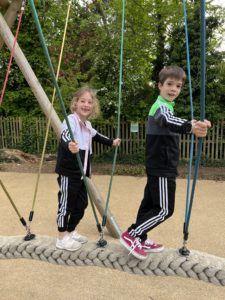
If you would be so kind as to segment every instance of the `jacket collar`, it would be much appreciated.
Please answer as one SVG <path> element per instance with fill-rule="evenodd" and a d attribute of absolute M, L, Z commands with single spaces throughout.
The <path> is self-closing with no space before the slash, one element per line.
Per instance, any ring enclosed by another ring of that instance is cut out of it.
<path fill-rule="evenodd" d="M 173 101 L 169 101 L 165 99 L 165 98 L 160 95 L 159 95 L 157 99 L 158 102 L 162 103 L 168 107 L 171 111 L 174 111 L 175 102 Z"/>
<path fill-rule="evenodd" d="M 81 126 L 83 126 L 88 129 L 91 130 L 92 126 L 91 128 L 91 123 L 87 120 L 84 122 L 82 121 L 76 112 L 74 112 L 74 114 L 80 125 Z"/>

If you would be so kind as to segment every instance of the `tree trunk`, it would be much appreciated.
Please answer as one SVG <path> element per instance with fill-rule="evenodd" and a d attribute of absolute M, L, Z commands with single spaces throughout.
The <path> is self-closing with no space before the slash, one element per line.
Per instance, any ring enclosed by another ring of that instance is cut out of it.
<path fill-rule="evenodd" d="M 6 8 L 7 7 L 8 7 L 7 11 L 6 12 L 4 16 L 5 20 L 9 27 L 10 28 L 12 28 L 13 24 L 14 24 L 21 7 L 22 3 L 22 0 L 15 0 L 11 3 L 9 7 L 8 6 L 9 4 L 9 2 L 7 1 L 0 0 L 0 6 L 3 6 L 4 3 Z M 0 36 L 0 50 L 3 47 L 4 43 L 3 39 Z M 8 4 L 7 6 L 6 5 L 6 4 Z M 2 3 L 3 1 L 3 5 Z"/>
<path fill-rule="evenodd" d="M 10 4 L 11 3 L 7 0 L 0 0 L 0 9 L 2 7 L 3 8 L 7 8 Z"/>

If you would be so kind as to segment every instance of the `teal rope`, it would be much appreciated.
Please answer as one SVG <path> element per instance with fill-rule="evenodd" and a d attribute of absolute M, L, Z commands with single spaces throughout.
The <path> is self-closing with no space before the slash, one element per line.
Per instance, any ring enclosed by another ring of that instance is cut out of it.
<path fill-rule="evenodd" d="M 183 0 L 183 4 L 184 18 L 185 28 L 186 46 L 186 50 L 187 64 L 188 74 L 189 90 L 190 102 L 191 118 L 193 121 L 194 117 L 193 104 L 192 87 L 191 74 L 190 57 L 189 46 L 188 29 L 187 19 L 186 6 L 186 0 Z"/>
<path fill-rule="evenodd" d="M 41 27 L 40 23 L 35 6 L 33 0 L 29 0 L 30 6 L 31 4 L 32 14 L 35 21 L 36 27 L 38 31 L 40 41 L 49 67 L 53 83 L 56 90 L 57 95 L 59 99 L 61 108 L 68 128 L 72 141 L 75 141 L 67 115 L 64 103 L 59 87 L 54 71 L 52 63 L 50 57 L 48 49 L 46 45 L 43 33 Z M 76 153 L 76 159 L 77 159 L 80 170 L 83 177 L 84 183 L 90 200 L 94 216 L 96 221 L 97 227 L 99 232 L 103 231 L 102 230 L 100 223 L 99 223 L 95 208 L 91 196 L 88 186 L 85 174 L 84 173 L 82 164 L 79 153 Z"/>
<path fill-rule="evenodd" d="M 117 123 L 117 137 L 121 136 L 120 135 L 120 113 L 122 94 L 122 89 L 123 63 L 123 58 L 124 38 L 124 29 L 125 9 L 125 2 L 126 1 L 122 0 L 122 17 L 121 36 L 120 56 L 120 62 L 119 81 L 119 95 L 118 104 Z M 108 207 L 109 203 L 110 195 L 112 186 L 113 174 L 114 176 L 116 162 L 118 150 L 118 146 L 116 146 L 114 154 L 112 169 L 109 186 L 107 197 L 106 204 L 103 216 L 102 224 L 103 228 L 106 224 Z"/>
<path fill-rule="evenodd" d="M 200 100 L 200 104 L 201 110 L 200 117 L 201 121 L 204 121 L 205 117 L 205 81 L 206 59 L 206 30 L 205 9 L 205 0 L 201 0 L 200 5 L 200 14 L 201 18 L 200 22 L 201 28 L 200 32 L 201 44 L 201 68 L 200 75 L 201 73 L 200 82 L 201 89 Z M 192 208 L 193 202 L 196 183 L 198 176 L 199 166 L 201 158 L 202 151 L 203 139 L 199 137 L 198 145 L 196 162 L 195 163 L 195 168 L 193 182 L 190 201 L 189 210 L 188 212 L 184 230 L 185 234 L 185 240 L 189 239 L 188 238 L 188 231 L 190 219 Z"/>
<path fill-rule="evenodd" d="M 191 118 L 193 121 L 194 117 L 193 102 L 192 88 L 191 73 L 190 56 L 189 47 L 188 28 L 187 18 L 186 5 L 186 0 L 183 0 L 183 6 L 184 20 L 185 28 L 186 48 L 187 66 L 188 72 L 188 76 L 189 92 L 190 102 Z M 191 182 L 192 164 L 193 158 L 194 140 L 194 136 L 192 133 L 191 138 L 191 142 L 189 152 L 188 172 L 187 183 L 186 203 L 185 214 L 185 223 L 187 222 L 188 214 L 190 199 L 190 192 L 191 186 L 190 188 Z"/>
<path fill-rule="evenodd" d="M 205 1 L 201 0 L 201 43 L 201 51 L 202 49 L 201 56 L 201 93 L 200 98 L 201 110 L 200 117 L 201 121 L 204 121 L 205 117 L 205 92 L 206 72 L 206 28 L 205 9 Z"/>

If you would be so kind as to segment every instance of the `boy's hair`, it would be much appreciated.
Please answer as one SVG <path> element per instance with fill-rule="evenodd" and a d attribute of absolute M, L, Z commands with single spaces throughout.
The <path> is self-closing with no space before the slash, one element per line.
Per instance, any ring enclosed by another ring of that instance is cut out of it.
<path fill-rule="evenodd" d="M 184 84 L 186 77 L 186 75 L 183 69 L 177 66 L 165 66 L 159 73 L 159 83 L 161 83 L 163 85 L 167 78 L 174 78 L 178 80 L 182 80 L 183 85 Z"/>
<path fill-rule="evenodd" d="M 77 103 L 80 98 L 83 94 L 87 92 L 90 94 L 93 101 L 93 110 L 89 118 L 95 118 L 99 115 L 100 111 L 98 99 L 97 99 L 95 91 L 91 88 L 87 86 L 84 86 L 78 90 L 74 95 L 71 102 L 70 108 L 72 113 L 73 113 L 76 111 L 77 107 Z"/>

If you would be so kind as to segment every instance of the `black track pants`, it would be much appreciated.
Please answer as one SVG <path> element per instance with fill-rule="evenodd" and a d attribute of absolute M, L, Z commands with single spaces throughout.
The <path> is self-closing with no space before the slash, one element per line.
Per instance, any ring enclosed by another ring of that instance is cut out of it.
<path fill-rule="evenodd" d="M 88 204 L 88 199 L 86 189 L 83 180 L 73 179 L 66 176 L 60 175 L 57 179 L 60 189 L 58 193 L 58 206 L 57 221 L 58 231 L 63 232 L 67 231 L 72 232 L 76 227 L 84 215 L 84 212 Z"/>
<path fill-rule="evenodd" d="M 174 211 L 175 200 L 176 182 L 176 178 L 159 177 L 153 176 L 149 176 L 145 188 L 144 193 L 144 197 L 142 201 L 137 214 L 136 223 L 131 225 L 127 231 L 134 237 L 140 237 L 144 241 L 147 237 L 147 233 L 162 222 L 164 221 L 172 215 Z"/>

